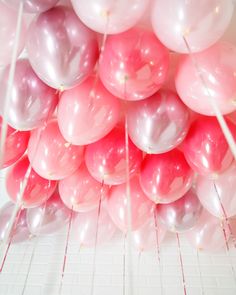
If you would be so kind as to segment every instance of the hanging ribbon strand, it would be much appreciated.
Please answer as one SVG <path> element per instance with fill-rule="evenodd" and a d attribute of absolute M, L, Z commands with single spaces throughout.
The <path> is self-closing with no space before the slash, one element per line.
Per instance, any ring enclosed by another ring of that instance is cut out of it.
<path fill-rule="evenodd" d="M 187 295 L 186 285 L 185 276 L 183 262 L 181 249 L 179 235 L 180 234 L 176 233 L 177 243 L 178 248 L 179 256 L 181 271 L 182 279 L 182 283 L 183 287 L 184 295 Z"/>

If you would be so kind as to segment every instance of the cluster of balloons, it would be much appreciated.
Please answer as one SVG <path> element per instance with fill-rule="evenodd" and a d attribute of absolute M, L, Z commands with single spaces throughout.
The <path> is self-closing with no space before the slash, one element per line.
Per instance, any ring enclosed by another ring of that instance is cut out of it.
<path fill-rule="evenodd" d="M 230 22 L 234 9 L 233 0 L 193 0 L 189 1 L 163 0 L 146 1 L 140 0 L 70 0 L 65 7 L 56 0 L 27 0 L 23 2 L 23 12 L 35 14 L 29 28 L 22 22 L 17 51 L 18 57 L 24 47 L 27 58 L 17 58 L 13 82 L 9 87 L 10 61 L 13 54 L 17 13 L 21 0 L 5 0 L 0 3 L 0 41 L 0 64 L 4 69 L 0 82 L 0 132 L 4 119 L 8 125 L 0 169 L 9 167 L 6 176 L 6 188 L 11 201 L 0 212 L 0 238 L 4 239 L 14 207 L 12 202 L 17 203 L 21 209 L 15 225 L 13 241 L 17 242 L 28 238 L 32 235 L 52 234 L 72 219 L 75 235 L 81 245 L 89 246 L 109 240 L 118 229 L 126 233 L 131 229 L 134 246 L 141 251 L 152 248 L 163 240 L 166 232 L 184 233 L 189 242 L 196 248 L 212 251 L 223 247 L 232 234 L 229 223 L 234 227 L 236 212 L 236 162 L 215 115 L 212 100 L 225 119 L 232 136 L 236 141 L 236 124 L 230 119 L 236 108 L 236 47 L 221 40 Z M 178 58 L 177 66 L 171 79 L 176 88 L 170 87 L 171 59 L 174 51 Z M 148 11 L 150 15 L 150 25 L 140 26 L 142 18 Z"/>

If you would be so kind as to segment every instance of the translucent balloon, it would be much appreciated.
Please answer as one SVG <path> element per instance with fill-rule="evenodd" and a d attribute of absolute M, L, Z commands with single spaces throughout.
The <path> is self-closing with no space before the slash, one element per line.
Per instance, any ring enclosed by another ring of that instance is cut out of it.
<path fill-rule="evenodd" d="M 152 10 L 152 26 L 157 36 L 163 44 L 172 50 L 182 53 L 188 53 L 188 49 L 184 40 L 184 36 L 187 40 L 191 51 L 194 52 L 201 51 L 209 47 L 222 37 L 230 22 L 234 8 L 233 1 L 229 0 L 212 0 L 208 1 L 204 0 L 192 0 L 188 1 L 170 0 L 155 0 Z"/>
<path fill-rule="evenodd" d="M 19 130 L 30 130 L 42 126 L 50 117 L 54 111 L 58 101 L 58 97 L 56 93 L 55 89 L 51 88 L 42 82 L 34 72 L 27 59 L 21 59 L 16 62 L 16 65 L 14 79 L 11 90 L 9 106 L 7 113 L 7 120 L 9 125 Z M 1 90 L 0 95 L 0 112 L 3 116 L 7 90 L 10 66 L 8 66 L 4 72 L 3 77 L 0 83 Z"/>
<path fill-rule="evenodd" d="M 65 139 L 75 145 L 87 145 L 100 139 L 109 133 L 118 122 L 120 110 L 120 103 L 118 99 L 108 92 L 99 80 L 95 77 L 90 77 L 80 85 L 70 90 L 64 91 L 60 99 L 60 101 L 57 114 L 59 127 Z"/>
<path fill-rule="evenodd" d="M 213 100 L 222 114 L 227 114 L 235 110 L 236 110 L 235 98 L 236 94 L 236 47 L 228 43 L 222 43 L 217 44 L 202 52 L 191 55 L 183 56 L 180 60 L 176 74 L 175 81 L 177 91 L 180 97 L 187 106 L 196 112 L 206 115 L 215 115 L 211 100 Z"/>
<path fill-rule="evenodd" d="M 56 188 L 57 182 L 48 180 L 41 177 L 32 169 L 27 180 L 23 195 L 21 196 L 23 184 L 24 184 L 26 173 L 28 169 L 29 165 L 29 159 L 25 156 L 12 167 L 10 169 L 7 174 L 6 179 L 6 185 L 7 191 L 11 199 L 14 203 L 20 202 L 21 205 L 26 208 L 34 207 L 38 206 L 43 203 L 52 195 Z"/>
<path fill-rule="evenodd" d="M 95 33 L 91 31 L 81 23 L 76 14 L 68 7 L 59 6 L 41 14 L 35 19 L 31 25 L 27 42 L 27 50 L 30 62 L 35 72 L 45 83 L 54 88 L 59 89 L 71 88 L 80 83 L 92 72 L 98 56 L 98 47 Z"/>
<path fill-rule="evenodd" d="M 169 61 L 169 56 L 168 51 L 159 41 L 151 31 L 147 31 L 139 28 L 133 28 L 133 29 L 118 35 L 109 36 L 106 41 L 105 48 L 101 56 L 99 66 L 99 75 L 105 87 L 114 95 L 125 100 L 140 100 L 148 97 L 154 94 L 162 85 L 166 79 Z"/>
<path fill-rule="evenodd" d="M 128 122 L 129 136 L 136 146 L 145 152 L 153 154 L 163 153 L 172 149 L 182 142 L 186 135 L 189 127 L 190 119 L 190 115 L 186 106 L 181 101 L 175 93 L 161 90 L 151 97 L 141 101 L 130 103 L 128 109 Z"/>
<path fill-rule="evenodd" d="M 40 13 L 50 9 L 51 8 L 56 5 L 59 0 L 24 0 L 22 1 L 24 1 L 24 11 L 28 13 Z M 19 6 L 19 4 L 22 0 L 8 0 L 3 0 L 5 3 L 13 8 L 15 8 Z"/>
<path fill-rule="evenodd" d="M 57 180 L 62 179 L 70 175 L 76 171 L 80 165 L 83 159 L 83 154 L 84 148 L 81 146 L 76 146 L 72 145 L 65 141 L 61 134 L 57 123 L 55 120 L 51 120 L 46 127 L 42 128 L 32 131 L 28 147 L 28 156 L 32 166 L 37 173 L 41 176 L 47 179 Z"/>
<path fill-rule="evenodd" d="M 142 16 L 148 6 L 149 0 L 127 0 L 75 0 L 71 0 L 73 6 L 75 11 L 78 15 L 81 20 L 89 27 L 93 30 L 99 32 L 99 33 L 114 34 L 120 33 L 127 30 L 135 25 L 139 20 Z"/>
<path fill-rule="evenodd" d="M 190 188 L 192 184 L 193 178 L 193 172 L 186 161 L 182 152 L 176 149 L 163 154 L 155 155 L 146 155 L 141 167 L 140 176 L 140 183 L 142 188 L 145 193 L 150 199 L 156 203 L 169 203 L 174 201 L 182 197 Z"/>
<path fill-rule="evenodd" d="M 106 136 L 100 140 L 94 143 L 87 146 L 85 152 L 85 159 L 86 165 L 89 171 L 94 178 L 101 182 L 104 182 L 105 184 L 114 185 L 124 183 L 126 180 L 126 165 L 127 167 L 126 158 L 125 131 L 120 127 L 116 127 Z M 142 161 L 142 152 L 129 140 L 128 147 L 129 145 L 129 172 L 131 176 L 138 170 Z"/>
<path fill-rule="evenodd" d="M 191 126 L 187 136 L 184 142 L 183 148 L 185 156 L 191 168 L 200 174 L 211 176 L 215 176 L 216 174 L 221 173 L 230 166 L 233 160 L 233 156 L 226 141 L 225 137 L 216 118 L 212 117 L 200 117 L 196 120 L 195 120 Z M 232 123 L 226 119 L 227 124 L 235 139 L 236 139 L 236 126 Z"/>
<path fill-rule="evenodd" d="M 161 222 L 166 228 L 166 229 L 170 231 L 179 233 L 184 232 L 194 227 L 197 222 L 200 215 L 201 215 L 202 207 L 194 190 L 190 189 L 184 196 L 177 200 L 171 203 L 167 204 L 159 204 L 157 207 L 157 212 L 158 218 Z"/>
<path fill-rule="evenodd" d="M 154 203 L 152 202 L 146 197 L 141 188 L 137 176 L 135 176 L 130 182 L 130 222 L 131 230 L 136 230 L 146 223 L 150 217 L 153 213 L 154 207 Z M 108 200 L 108 211 L 111 218 L 118 228 L 125 232 L 129 230 L 129 216 L 128 209 L 129 211 L 128 203 L 128 199 L 126 183 L 119 185 L 111 187 L 110 194 Z"/>

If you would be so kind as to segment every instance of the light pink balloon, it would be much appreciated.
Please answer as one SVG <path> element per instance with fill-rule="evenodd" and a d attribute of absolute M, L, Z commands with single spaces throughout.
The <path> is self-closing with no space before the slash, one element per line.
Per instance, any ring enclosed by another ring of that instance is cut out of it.
<path fill-rule="evenodd" d="M 196 184 L 196 191 L 199 199 L 204 207 L 212 214 L 219 218 L 224 219 L 236 215 L 236 163 L 234 162 L 229 169 L 215 177 L 215 179 L 209 179 L 202 176 L 198 176 Z"/>
<path fill-rule="evenodd" d="M 65 205 L 69 208 L 73 210 L 79 212 L 86 212 L 97 208 L 99 203 L 100 199 L 106 197 L 108 194 L 109 187 L 107 185 L 103 185 L 92 177 L 89 173 L 85 164 L 82 164 L 77 171 L 68 177 L 64 179 L 59 182 L 59 190 L 60 196 Z"/>
<path fill-rule="evenodd" d="M 186 135 L 190 124 L 190 115 L 187 108 L 175 93 L 168 91 L 161 90 L 148 99 L 130 103 L 128 109 L 128 125 L 129 135 L 134 144 L 143 151 L 148 153 L 155 154 L 166 152 L 174 148 L 182 142 Z"/>
<path fill-rule="evenodd" d="M 7 120 L 9 125 L 19 130 L 30 130 L 42 126 L 50 117 L 54 111 L 58 101 L 58 96 L 55 89 L 51 88 L 42 82 L 34 72 L 27 59 L 21 59 L 16 62 L 15 74 L 12 87 L 11 89 L 9 107 L 7 111 Z M 5 69 L 0 85 L 1 90 L 0 95 L 0 112 L 3 116 L 7 90 L 10 65 Z"/>
<path fill-rule="evenodd" d="M 180 1 L 178 0 L 156 0 L 152 8 L 152 26 L 157 36 L 163 44 L 172 50 L 182 53 L 187 53 L 189 52 L 183 37 L 185 37 L 190 48 L 191 52 L 201 51 L 209 47 L 222 37 L 230 22 L 234 8 L 233 1 L 229 0 L 209 0 L 211 1 L 201 0 Z"/>
<path fill-rule="evenodd" d="M 163 84 L 166 79 L 169 61 L 169 56 L 168 51 L 160 42 L 151 31 L 149 31 L 139 28 L 135 28 L 118 35 L 109 36 L 106 41 L 105 47 L 100 59 L 99 66 L 99 73 L 101 80 L 106 88 L 114 95 L 125 100 L 140 100 L 148 97 L 154 94 Z"/>
<path fill-rule="evenodd" d="M 126 157 L 125 132 L 122 128 L 116 127 L 107 135 L 103 138 L 98 141 L 87 146 L 85 152 L 85 159 L 86 165 L 89 171 L 94 178 L 101 182 L 104 182 L 105 184 L 114 185 L 124 183 L 126 180 L 126 166 L 127 168 Z M 129 172 L 131 176 L 138 171 L 139 168 L 142 161 L 142 152 L 129 140 L 128 144 L 129 148 Z"/>
<path fill-rule="evenodd" d="M 236 97 L 236 47 L 228 43 L 221 42 L 200 53 L 196 53 L 191 56 L 189 55 L 183 56 L 180 60 L 175 78 L 176 88 L 180 97 L 187 106 L 196 112 L 206 115 L 216 115 L 212 106 L 211 100 L 212 98 L 222 114 L 227 114 L 236 110 L 235 95 Z"/>
<path fill-rule="evenodd" d="M 55 120 L 51 120 L 46 127 L 37 129 L 32 131 L 28 147 L 28 156 L 31 164 L 35 171 L 41 176 L 47 179 L 55 180 L 59 180 L 64 178 L 70 175 L 76 171 L 80 165 L 83 159 L 83 150 L 84 150 L 82 146 L 75 146 L 70 144 L 64 139 L 59 130 L 58 124 Z"/>
<path fill-rule="evenodd" d="M 31 170 L 28 178 L 26 184 L 24 191 L 21 190 L 24 184 L 26 175 L 30 164 L 28 158 L 25 156 L 20 160 L 12 167 L 8 170 L 6 178 L 6 186 L 8 194 L 12 201 L 16 203 L 20 202 L 20 206 L 21 205 L 26 208 L 35 207 L 39 206 L 43 203 L 52 195 L 56 188 L 57 182 L 45 179 L 41 177 L 32 169 Z"/>
<path fill-rule="evenodd" d="M 23 0 L 24 4 L 24 11 L 28 13 L 40 13 L 45 11 L 51 8 L 56 5 L 59 0 Z M 22 0 L 3 0 L 5 3 L 13 8 L 17 8 Z"/>
<path fill-rule="evenodd" d="M 144 13 L 148 5 L 149 0 L 127 0 L 75 0 L 71 0 L 73 6 L 75 11 L 78 15 L 81 20 L 89 27 L 93 30 L 103 34 L 115 34 L 123 32 L 134 26 L 137 23 Z"/>
<path fill-rule="evenodd" d="M 84 82 L 78 86 L 70 90 L 64 91 L 60 99 L 60 101 L 57 114 L 59 127 L 65 139 L 69 142 L 76 145 L 87 145 L 100 139 L 109 133 L 117 123 L 119 119 L 120 109 L 120 103 L 118 99 L 108 92 L 99 80 L 94 76 L 89 78 Z"/>
<path fill-rule="evenodd" d="M 150 217 L 153 213 L 154 207 L 154 203 L 149 200 L 143 192 L 140 186 L 137 175 L 130 181 L 130 212 L 131 230 L 136 230 L 146 223 Z M 128 212 L 129 208 L 128 205 L 128 201 L 127 188 L 126 183 L 116 186 L 112 186 L 108 200 L 108 211 L 111 218 L 118 228 L 125 232 L 129 230 L 129 216 Z"/>
<path fill-rule="evenodd" d="M 54 88 L 59 89 L 71 88 L 82 82 L 92 72 L 98 56 L 98 47 L 95 33 L 91 31 L 81 23 L 77 16 L 71 8 L 59 6 L 41 14 L 35 19 L 31 25 L 27 42 L 27 50 L 30 62 L 35 72 L 45 83 Z"/>

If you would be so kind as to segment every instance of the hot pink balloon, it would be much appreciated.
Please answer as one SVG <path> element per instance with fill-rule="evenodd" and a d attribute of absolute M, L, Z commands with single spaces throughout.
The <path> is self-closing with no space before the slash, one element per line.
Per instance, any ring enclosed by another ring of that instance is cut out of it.
<path fill-rule="evenodd" d="M 184 153 L 187 160 L 192 169 L 200 174 L 207 175 L 214 175 L 222 172 L 229 167 L 233 160 L 233 156 L 230 150 L 227 142 L 218 122 L 216 118 L 212 117 L 200 117 L 192 124 L 183 145 Z M 227 124 L 235 139 L 236 139 L 236 126 L 232 123 L 226 119 Z"/>
<path fill-rule="evenodd" d="M 65 139 L 75 145 L 87 145 L 100 139 L 109 133 L 117 123 L 119 119 L 120 107 L 120 103 L 118 99 L 108 92 L 99 80 L 94 76 L 89 78 L 84 82 L 78 86 L 70 90 L 65 91 L 61 96 L 57 114 L 59 127 Z"/>
<path fill-rule="evenodd" d="M 42 82 L 34 72 L 27 59 L 21 59 L 16 62 L 15 74 L 10 96 L 10 100 L 7 112 L 7 120 L 9 125 L 19 130 L 30 130 L 42 126 L 50 117 L 54 111 L 58 101 L 58 97 L 56 93 L 55 89 L 51 88 Z M 0 97 L 0 112 L 3 116 L 8 83 L 10 67 L 9 65 L 4 72 L 3 78 L 0 83 L 1 90 Z"/>
<path fill-rule="evenodd" d="M 154 203 L 149 200 L 143 192 L 140 186 L 137 175 L 130 182 L 130 220 L 131 224 L 130 225 L 132 231 L 136 230 L 146 223 L 150 217 L 153 213 L 154 209 Z M 129 215 L 128 211 L 129 209 L 128 202 L 127 187 L 125 182 L 124 184 L 118 185 L 111 188 L 108 200 L 108 211 L 111 218 L 118 228 L 125 232 L 129 231 Z"/>
<path fill-rule="evenodd" d="M 24 11 L 28 13 L 40 13 L 45 11 L 48 10 L 56 5 L 59 0 L 23 0 L 24 4 Z M 13 8 L 17 8 L 22 0 L 3 0 L 5 3 Z"/>
<path fill-rule="evenodd" d="M 136 146 L 145 152 L 153 154 L 163 153 L 174 148 L 182 142 L 186 135 L 189 127 L 190 119 L 190 115 L 187 108 L 175 93 L 168 91 L 161 90 L 149 98 L 139 101 L 130 103 L 128 110 L 128 124 L 129 136 Z"/>
<path fill-rule="evenodd" d="M 17 16 L 17 12 L 0 2 L 0 38 L 1 42 L 0 51 L 0 66 L 8 65 L 11 61 L 12 56 L 13 52 L 14 44 L 16 36 Z M 23 20 L 21 27 L 18 46 L 17 51 L 17 56 L 19 55 L 24 47 L 26 32 L 26 26 Z"/>
<path fill-rule="evenodd" d="M 156 203 L 169 203 L 174 201 L 182 197 L 190 188 L 192 184 L 193 178 L 193 172 L 189 166 L 182 152 L 176 149 L 163 154 L 155 155 L 147 155 L 144 160 L 141 167 L 140 176 L 140 183 L 142 188 L 145 193 L 150 199 Z"/>
<path fill-rule="evenodd" d="M 169 56 L 168 51 L 159 41 L 152 32 L 137 28 L 133 28 L 133 29 L 118 35 L 109 36 L 106 41 L 105 48 L 101 56 L 99 66 L 99 75 L 105 87 L 114 95 L 125 100 L 140 100 L 148 97 L 154 94 L 162 85 L 166 79 L 169 61 Z"/>
<path fill-rule="evenodd" d="M 191 52 L 201 51 L 209 47 L 215 43 L 222 37 L 230 22 L 234 8 L 233 2 L 230 0 L 210 0 L 212 1 L 200 0 L 183 1 L 175 0 L 156 0 L 152 8 L 152 26 L 157 36 L 163 44 L 172 50 L 182 53 L 189 53 L 188 48 L 184 40 L 184 36 L 187 40 L 188 45 L 190 48 Z"/>
<path fill-rule="evenodd" d="M 235 98 L 236 94 L 236 47 L 228 43 L 221 42 L 202 52 L 191 55 L 193 56 L 188 55 L 184 56 L 180 60 L 175 79 L 176 87 L 179 96 L 188 107 L 197 112 L 206 115 L 215 115 L 211 100 L 212 99 L 222 114 L 227 114 L 235 110 L 236 110 Z"/>
<path fill-rule="evenodd" d="M 92 72 L 98 56 L 98 47 L 95 33 L 91 31 L 81 23 L 77 16 L 71 8 L 59 6 L 41 14 L 35 19 L 31 25 L 27 42 L 27 50 L 30 62 L 35 72 L 45 83 L 54 88 L 58 89 L 71 88 L 80 83 Z"/>
<path fill-rule="evenodd" d="M 110 132 L 110 133 L 100 140 L 87 146 L 85 152 L 85 159 L 86 165 L 89 171 L 94 178 L 101 182 L 104 182 L 105 184 L 114 185 L 124 183 L 126 180 L 126 169 L 127 165 L 126 160 L 126 155 L 125 134 L 124 130 L 118 127 L 117 127 Z M 129 145 L 129 170 L 130 176 L 137 172 L 142 161 L 142 152 L 129 140 L 128 147 Z"/>
<path fill-rule="evenodd" d="M 4 147 L 4 153 L 2 156 L 2 163 L 0 163 L 0 169 L 5 168 L 11 165 L 21 158 L 25 152 L 27 148 L 30 135 L 29 132 L 24 132 L 18 131 L 14 129 L 9 126 L 7 126 L 7 130 L 6 139 Z M 1 137 L 2 129 L 2 119 L 0 116 L 0 135 Z"/>
<path fill-rule="evenodd" d="M 37 173 L 41 176 L 47 179 L 57 180 L 62 179 L 70 175 L 76 171 L 80 165 L 83 159 L 83 150 L 84 150 L 82 146 L 75 146 L 70 144 L 64 139 L 59 130 L 58 124 L 55 120 L 51 120 L 46 127 L 42 128 L 32 131 L 28 147 L 28 156 L 32 166 Z"/>
<path fill-rule="evenodd" d="M 19 202 L 23 207 L 27 208 L 34 207 L 38 206 L 43 203 L 52 195 L 56 188 L 57 182 L 45 179 L 41 177 L 32 169 L 31 170 L 22 196 L 21 197 L 22 192 L 22 188 L 25 180 L 26 174 L 30 164 L 28 158 L 25 156 L 12 167 L 10 169 L 7 174 L 6 179 L 6 186 L 8 194 L 12 201 L 16 203 Z"/>
<path fill-rule="evenodd" d="M 64 179 L 59 182 L 59 190 L 60 196 L 65 205 L 69 208 L 75 211 L 80 212 L 84 212 L 92 210 L 98 207 L 100 199 L 106 197 L 108 194 L 109 187 L 100 183 L 92 177 L 89 173 L 85 164 L 82 164 L 77 171 L 68 177 Z"/>

